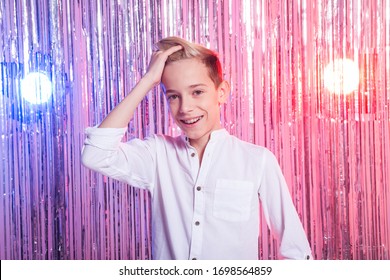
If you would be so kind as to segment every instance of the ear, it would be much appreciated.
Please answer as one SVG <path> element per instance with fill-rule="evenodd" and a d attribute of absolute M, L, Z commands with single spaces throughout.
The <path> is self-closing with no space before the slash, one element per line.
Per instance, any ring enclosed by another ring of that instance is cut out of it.
<path fill-rule="evenodd" d="M 217 92 L 218 90 L 218 101 L 220 104 L 225 103 L 226 103 L 228 97 L 230 93 L 230 84 L 225 80 L 223 80 L 218 87 Z"/>

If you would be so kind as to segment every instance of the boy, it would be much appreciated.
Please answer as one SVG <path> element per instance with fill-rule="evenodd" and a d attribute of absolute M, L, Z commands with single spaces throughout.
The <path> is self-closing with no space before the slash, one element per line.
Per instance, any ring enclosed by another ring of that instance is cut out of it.
<path fill-rule="evenodd" d="M 286 183 L 276 159 L 269 150 L 237 139 L 222 128 L 220 121 L 220 104 L 224 103 L 230 91 L 230 86 L 222 77 L 221 65 L 216 53 L 204 47 L 176 37 L 169 37 L 157 43 L 159 50 L 153 53 L 147 72 L 131 92 L 109 114 L 98 127 L 86 129 L 87 137 L 83 151 L 82 159 L 84 165 L 107 176 L 147 190 L 151 193 L 152 203 L 152 254 L 154 259 L 258 259 L 259 213 L 260 200 L 268 224 L 279 239 L 281 257 L 292 259 L 307 259 L 311 257 L 310 248 L 302 226 L 291 199 Z M 182 131 L 182 136 L 174 137 L 155 135 L 143 140 L 135 139 L 123 144 L 121 140 L 136 108 L 147 93 L 161 82 L 167 99 L 171 115 Z"/>

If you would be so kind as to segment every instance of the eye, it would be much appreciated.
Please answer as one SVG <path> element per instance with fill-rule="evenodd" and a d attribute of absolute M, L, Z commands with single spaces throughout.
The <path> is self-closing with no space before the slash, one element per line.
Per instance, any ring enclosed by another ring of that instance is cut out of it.
<path fill-rule="evenodd" d="M 176 94 L 172 94 L 168 96 L 167 97 L 168 102 L 169 101 L 173 101 L 177 99 L 179 96 Z"/>
<path fill-rule="evenodd" d="M 196 90 L 192 93 L 197 96 L 202 94 L 205 92 L 202 90 Z"/>

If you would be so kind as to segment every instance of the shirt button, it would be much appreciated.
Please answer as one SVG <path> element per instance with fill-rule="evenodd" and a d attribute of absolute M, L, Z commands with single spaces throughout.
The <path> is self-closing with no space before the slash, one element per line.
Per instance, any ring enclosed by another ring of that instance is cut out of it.
<path fill-rule="evenodd" d="M 200 223 L 201 222 L 197 221 L 195 223 L 196 226 L 200 225 Z"/>
<path fill-rule="evenodd" d="M 198 185 L 196 189 L 198 190 L 196 191 L 198 191 L 202 190 L 201 189 L 200 185 L 199 187 Z"/>
<path fill-rule="evenodd" d="M 192 260 L 196 260 L 198 259 L 194 257 L 193 259 L 192 257 Z"/>
<path fill-rule="evenodd" d="M 195 157 L 195 153 L 191 153 L 191 157 Z"/>

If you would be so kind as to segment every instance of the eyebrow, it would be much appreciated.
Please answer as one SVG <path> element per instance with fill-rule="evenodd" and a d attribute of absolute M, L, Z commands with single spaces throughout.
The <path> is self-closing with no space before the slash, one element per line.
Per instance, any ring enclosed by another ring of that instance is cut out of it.
<path fill-rule="evenodd" d="M 172 89 L 166 89 L 164 86 L 165 90 L 165 94 L 170 93 L 180 93 L 176 90 Z M 206 84 L 200 83 L 198 84 L 194 84 L 187 87 L 190 88 L 195 88 L 199 86 L 207 86 Z"/>
<path fill-rule="evenodd" d="M 198 84 L 190 85 L 189 88 L 194 88 L 200 86 L 208 86 L 205 84 L 199 83 L 201 84 Z"/>

